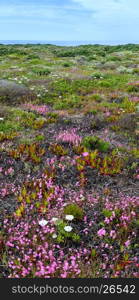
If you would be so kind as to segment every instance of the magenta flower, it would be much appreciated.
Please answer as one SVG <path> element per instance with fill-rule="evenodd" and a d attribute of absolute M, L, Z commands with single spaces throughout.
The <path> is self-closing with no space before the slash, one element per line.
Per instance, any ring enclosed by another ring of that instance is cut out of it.
<path fill-rule="evenodd" d="M 101 228 L 97 233 L 99 237 L 104 236 L 105 236 L 106 232 L 107 231 L 103 228 Z"/>
<path fill-rule="evenodd" d="M 128 240 L 124 243 L 127 248 L 130 244 L 130 240 Z"/>
<path fill-rule="evenodd" d="M 110 233 L 110 237 L 114 238 L 112 239 L 116 238 L 116 234 L 115 230 L 111 230 Z"/>
<path fill-rule="evenodd" d="M 81 154 L 85 157 L 89 155 L 89 153 L 87 152 L 85 152 Z"/>

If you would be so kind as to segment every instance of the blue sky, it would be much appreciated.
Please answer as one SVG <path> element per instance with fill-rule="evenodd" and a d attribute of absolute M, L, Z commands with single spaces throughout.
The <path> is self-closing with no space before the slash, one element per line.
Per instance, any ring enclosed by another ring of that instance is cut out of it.
<path fill-rule="evenodd" d="M 0 40 L 38 40 L 61 41 L 111 41 L 132 42 L 139 42 L 139 0 L 0 0 Z"/>

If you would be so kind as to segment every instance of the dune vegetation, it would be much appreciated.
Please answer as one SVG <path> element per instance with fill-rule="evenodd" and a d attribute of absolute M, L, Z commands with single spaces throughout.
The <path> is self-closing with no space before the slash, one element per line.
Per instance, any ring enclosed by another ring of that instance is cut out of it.
<path fill-rule="evenodd" d="M 0 277 L 11 278 L 34 277 L 51 278 L 95 278 L 138 277 L 139 257 L 139 247 L 137 233 L 139 224 L 138 213 L 139 198 L 138 194 L 139 167 L 138 163 L 139 157 L 138 143 L 139 123 L 138 119 L 139 105 L 139 45 L 132 44 L 115 46 L 88 45 L 72 47 L 66 47 L 50 45 L 1 45 L 0 45 L 0 217 Z"/>

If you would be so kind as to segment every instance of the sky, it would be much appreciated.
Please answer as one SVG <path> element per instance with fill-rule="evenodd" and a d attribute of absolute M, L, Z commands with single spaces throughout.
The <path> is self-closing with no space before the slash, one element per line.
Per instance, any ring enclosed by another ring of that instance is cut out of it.
<path fill-rule="evenodd" d="M 139 42 L 139 0 L 0 0 L 0 40 L 22 40 L 73 41 L 84 41 L 107 42 L 111 41 L 115 42 L 119 41 L 124 43 L 127 42 Z"/>

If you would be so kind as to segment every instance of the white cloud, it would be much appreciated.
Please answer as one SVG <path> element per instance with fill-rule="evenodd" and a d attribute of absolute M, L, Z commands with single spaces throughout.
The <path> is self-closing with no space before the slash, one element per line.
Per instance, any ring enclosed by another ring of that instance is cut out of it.
<path fill-rule="evenodd" d="M 98 28 L 102 26 L 106 27 L 107 26 L 116 27 L 121 26 L 134 27 L 137 23 L 139 27 L 139 0 L 71 0 L 75 3 L 76 3 L 80 4 L 83 8 L 87 9 L 92 12 L 92 20 L 94 23 L 94 25 L 97 24 Z"/>

